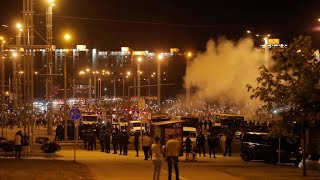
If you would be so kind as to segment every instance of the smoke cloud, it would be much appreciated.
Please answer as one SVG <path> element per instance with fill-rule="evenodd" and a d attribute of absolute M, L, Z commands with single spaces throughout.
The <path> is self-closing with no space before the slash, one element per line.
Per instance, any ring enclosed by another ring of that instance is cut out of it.
<path fill-rule="evenodd" d="M 185 79 L 185 85 L 188 86 L 188 78 L 190 78 L 190 84 L 196 91 L 193 97 L 199 97 L 210 102 L 216 102 L 220 105 L 232 106 L 237 105 L 240 107 L 246 107 L 249 105 L 257 106 L 258 102 L 251 99 L 246 87 L 247 84 L 256 85 L 256 79 L 259 75 L 259 67 L 264 64 L 264 54 L 260 51 L 254 48 L 254 44 L 251 38 L 247 38 L 236 42 L 224 39 L 220 39 L 217 41 L 209 40 L 207 44 L 207 48 L 206 52 L 197 55 L 192 61 L 187 71 Z M 249 110 L 243 110 L 241 113 Z"/>

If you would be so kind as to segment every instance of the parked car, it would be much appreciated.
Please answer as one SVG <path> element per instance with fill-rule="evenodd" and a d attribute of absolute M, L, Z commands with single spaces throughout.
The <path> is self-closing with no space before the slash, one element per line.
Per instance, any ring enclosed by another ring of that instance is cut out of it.
<path fill-rule="evenodd" d="M 278 162 L 279 154 L 279 138 L 272 138 L 268 136 L 268 133 L 258 132 L 245 132 L 242 137 L 241 142 L 241 157 L 244 161 L 259 160 L 263 160 L 268 163 L 272 163 L 274 164 Z M 301 148 L 298 144 L 293 142 L 290 137 L 282 137 L 280 140 L 280 162 L 287 163 L 294 163 L 295 166 L 298 166 L 302 158 L 302 153 Z"/>

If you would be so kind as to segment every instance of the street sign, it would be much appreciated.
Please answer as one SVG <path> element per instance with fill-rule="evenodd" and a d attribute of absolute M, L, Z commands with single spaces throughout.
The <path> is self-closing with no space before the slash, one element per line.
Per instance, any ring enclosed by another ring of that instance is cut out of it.
<path fill-rule="evenodd" d="M 81 117 L 81 113 L 79 109 L 78 108 L 74 108 L 70 110 L 69 113 L 69 117 L 74 121 L 79 120 Z"/>
<path fill-rule="evenodd" d="M 133 110 L 132 113 L 132 118 L 134 119 L 138 119 L 140 117 L 140 113 L 139 110 Z"/>

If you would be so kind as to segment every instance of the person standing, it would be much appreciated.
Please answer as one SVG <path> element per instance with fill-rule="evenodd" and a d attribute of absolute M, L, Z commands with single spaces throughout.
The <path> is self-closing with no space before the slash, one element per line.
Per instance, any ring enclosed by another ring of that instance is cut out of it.
<path fill-rule="evenodd" d="M 203 122 L 204 127 L 204 131 L 207 131 L 207 120 L 204 120 L 204 124 Z"/>
<path fill-rule="evenodd" d="M 22 142 L 21 146 L 22 144 L 22 148 L 23 156 L 25 157 L 29 157 L 30 155 L 29 139 L 29 135 L 28 137 L 26 132 L 25 132 L 22 138 Z"/>
<path fill-rule="evenodd" d="M 208 122 L 208 129 L 210 132 L 212 125 L 213 125 L 212 120 L 209 119 Z"/>
<path fill-rule="evenodd" d="M 21 148 L 22 143 L 22 139 L 23 135 L 22 136 L 22 132 L 21 130 L 17 132 L 14 139 L 15 155 L 15 159 L 21 159 L 21 155 L 22 147 Z"/>
<path fill-rule="evenodd" d="M 105 151 L 106 153 L 110 153 L 110 133 L 111 132 L 107 131 L 105 137 L 104 141 L 105 141 L 104 145 L 105 143 Z"/>
<path fill-rule="evenodd" d="M 151 145 L 152 159 L 154 169 L 153 176 L 153 180 L 159 180 L 160 178 L 160 173 L 162 161 L 162 149 L 160 143 L 160 138 L 158 137 L 155 138 L 155 143 Z"/>
<path fill-rule="evenodd" d="M 114 151 L 113 155 L 114 154 L 117 154 L 117 150 L 118 140 L 118 134 L 116 130 L 114 129 L 112 132 L 112 143 Z"/>
<path fill-rule="evenodd" d="M 231 146 L 233 137 L 232 133 L 228 133 L 227 137 L 226 138 L 225 147 L 224 156 L 226 156 L 228 150 L 229 154 L 229 158 L 230 156 L 231 158 L 232 148 Z"/>
<path fill-rule="evenodd" d="M 128 153 L 128 148 L 129 140 L 129 136 L 127 132 L 127 131 L 124 130 L 123 135 L 123 151 L 124 151 L 123 155 L 127 155 Z"/>
<path fill-rule="evenodd" d="M 200 131 L 202 131 L 203 124 L 202 120 L 200 120 L 199 125 Z"/>
<path fill-rule="evenodd" d="M 118 135 L 119 139 L 119 148 L 120 154 L 118 155 L 122 155 L 123 148 L 124 144 L 124 136 L 123 131 L 122 129 L 119 133 L 119 137 Z"/>
<path fill-rule="evenodd" d="M 215 147 L 214 136 L 210 134 L 209 133 L 208 139 L 209 153 L 209 155 L 210 159 L 213 152 L 214 158 L 216 158 L 215 153 Z"/>
<path fill-rule="evenodd" d="M 105 131 L 100 131 L 99 141 L 101 148 L 101 152 L 105 152 L 105 135 L 106 137 Z"/>
<path fill-rule="evenodd" d="M 201 150 L 202 150 L 204 158 L 205 156 L 206 158 L 205 151 L 205 138 L 203 134 L 202 133 L 201 131 L 200 133 L 197 137 L 196 140 L 196 144 L 198 148 L 199 157 L 201 157 Z"/>
<path fill-rule="evenodd" d="M 61 135 L 63 132 L 62 131 L 62 127 L 59 123 L 59 125 L 57 125 L 56 130 L 55 141 L 57 141 L 61 140 Z"/>
<path fill-rule="evenodd" d="M 134 157 L 139 157 L 139 132 L 136 131 L 134 134 L 134 145 L 136 153 L 136 156 Z"/>
<path fill-rule="evenodd" d="M 166 149 L 166 154 L 165 152 L 167 163 L 168 161 L 168 180 L 171 180 L 172 172 L 172 166 L 174 166 L 175 172 L 176 180 L 179 180 L 179 174 L 178 161 L 178 157 L 180 149 L 180 145 L 178 140 L 174 139 L 173 135 L 171 133 L 169 136 L 169 140 L 167 141 L 165 149 Z"/>
<path fill-rule="evenodd" d="M 221 137 L 220 135 L 220 150 L 223 155 L 225 151 L 226 139 L 226 135 L 224 134 L 223 133 Z"/>
<path fill-rule="evenodd" d="M 149 150 L 151 143 L 151 139 L 148 135 L 147 132 L 142 138 L 142 144 L 145 157 L 145 160 L 148 160 L 149 156 Z"/>
<path fill-rule="evenodd" d="M 185 160 L 187 161 L 191 160 L 189 158 L 191 151 L 192 146 L 191 143 L 190 135 L 189 133 L 186 139 L 185 145 L 186 149 L 186 153 Z"/>

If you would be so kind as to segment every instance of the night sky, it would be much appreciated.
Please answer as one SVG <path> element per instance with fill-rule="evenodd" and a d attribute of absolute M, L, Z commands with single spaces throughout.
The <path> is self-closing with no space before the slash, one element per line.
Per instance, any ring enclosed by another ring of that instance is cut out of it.
<path fill-rule="evenodd" d="M 274 37 L 280 38 L 285 44 L 294 37 L 300 34 L 312 35 L 316 49 L 320 47 L 320 31 L 316 32 L 311 29 L 320 24 L 317 20 L 320 15 L 320 0 L 303 0 L 298 1 L 288 0 L 253 1 L 243 0 L 131 0 L 56 0 L 56 6 L 54 10 L 54 42 L 58 47 L 62 47 L 62 33 L 67 31 L 73 34 L 73 45 L 78 44 L 85 44 L 90 48 L 110 49 L 119 50 L 121 46 L 128 46 L 134 49 L 165 50 L 171 47 L 177 47 L 185 50 L 190 49 L 203 50 L 208 39 L 223 36 L 233 39 L 238 39 L 244 36 L 247 30 L 249 29 L 256 34 L 266 34 L 270 33 Z M 0 0 L 0 24 L 13 25 L 19 18 L 22 7 L 22 0 Z M 45 12 L 46 4 L 45 0 L 34 0 L 36 13 L 35 20 L 35 28 L 45 36 L 45 19 L 43 15 Z M 9 28 L 0 27 L 0 34 L 7 36 L 14 36 L 14 31 Z M 71 19 L 66 17 L 77 17 Z M 39 39 L 37 42 L 42 43 Z"/>

